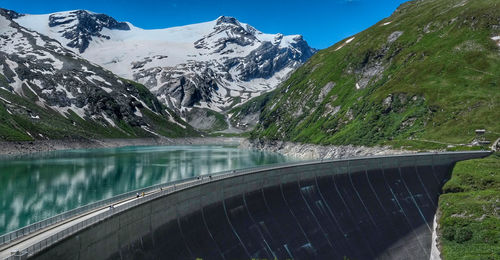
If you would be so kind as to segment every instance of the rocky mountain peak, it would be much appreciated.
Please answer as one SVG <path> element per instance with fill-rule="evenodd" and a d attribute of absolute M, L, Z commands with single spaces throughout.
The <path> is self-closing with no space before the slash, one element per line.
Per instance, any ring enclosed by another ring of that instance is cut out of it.
<path fill-rule="evenodd" d="M 49 18 L 49 27 L 59 27 L 63 32 L 62 36 L 71 41 L 66 45 L 69 47 L 78 49 L 81 54 L 87 49 L 89 44 L 93 37 L 109 39 L 109 37 L 100 33 L 105 28 L 115 30 L 131 30 L 128 24 L 124 22 L 119 22 L 107 15 L 94 13 L 84 10 L 77 10 L 73 11 L 50 14 Z"/>
<path fill-rule="evenodd" d="M 220 16 L 216 21 L 216 25 L 225 24 L 231 24 L 239 26 L 241 26 L 241 25 L 237 19 L 233 17 L 227 16 Z"/>
<path fill-rule="evenodd" d="M 213 53 L 218 53 L 225 52 L 227 47 L 231 44 L 235 44 L 239 46 L 245 46 L 253 44 L 259 41 L 254 35 L 255 29 L 251 33 L 245 28 L 242 25 L 236 18 L 232 17 L 221 16 L 217 20 L 212 32 L 209 33 L 194 43 L 196 49 L 204 49 L 213 50 Z"/>
<path fill-rule="evenodd" d="M 11 10 L 0 8 L 0 15 L 1 15 L 9 19 L 15 19 L 20 17 L 23 16 L 23 15 Z"/>

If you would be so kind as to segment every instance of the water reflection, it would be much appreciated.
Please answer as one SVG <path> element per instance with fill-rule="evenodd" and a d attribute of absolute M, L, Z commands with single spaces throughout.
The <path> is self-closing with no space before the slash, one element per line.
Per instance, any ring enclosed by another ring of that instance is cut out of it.
<path fill-rule="evenodd" d="M 61 151 L 0 160 L 0 234 L 4 233 L 82 205 L 140 188 L 199 175 L 205 175 L 228 170 L 290 161 L 291 159 L 278 154 L 258 151 L 242 150 L 233 147 L 217 146 L 165 146 L 163 147 L 132 147 L 108 149 Z"/>

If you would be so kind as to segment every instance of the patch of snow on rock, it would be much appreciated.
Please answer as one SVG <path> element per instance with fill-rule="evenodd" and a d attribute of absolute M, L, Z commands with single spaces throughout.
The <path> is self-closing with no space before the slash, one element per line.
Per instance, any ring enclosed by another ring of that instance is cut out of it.
<path fill-rule="evenodd" d="M 111 93 L 113 90 L 111 88 L 103 87 L 101 86 L 102 89 L 108 93 Z"/>
<path fill-rule="evenodd" d="M 8 104 L 11 104 L 11 102 L 1 97 L 0 96 L 0 100 L 1 100 Z"/>
<path fill-rule="evenodd" d="M 185 129 L 186 127 L 185 125 L 178 123 L 180 122 L 175 121 L 175 120 L 170 114 L 169 112 L 169 122 L 175 123 L 176 124 L 180 126 L 180 127 Z"/>
<path fill-rule="evenodd" d="M 23 83 L 19 78 L 15 70 L 18 66 L 19 65 L 15 62 L 8 59 L 5 59 L 5 61 L 9 67 L 15 74 L 17 75 L 13 76 L 14 82 L 10 84 L 13 87 L 15 92 L 20 93 L 21 93 L 22 87 L 22 83 Z"/>
<path fill-rule="evenodd" d="M 141 126 L 142 129 L 154 135 L 159 136 L 161 136 L 155 132 L 151 130 L 146 126 Z"/>
<path fill-rule="evenodd" d="M 500 48 L 500 36 L 494 36 L 496 37 L 492 37 L 491 39 L 496 42 L 496 43 Z"/>
<path fill-rule="evenodd" d="M 55 106 L 51 106 L 51 108 L 55 110 L 65 117 L 66 117 L 66 119 L 70 109 L 80 117 L 83 119 L 84 119 L 85 115 L 85 111 L 88 107 L 88 105 L 85 106 L 81 108 L 78 107 L 73 104 L 72 103 L 70 107 L 63 107 Z"/>
<path fill-rule="evenodd" d="M 109 118 L 105 112 L 102 112 L 101 114 L 106 121 L 112 126 L 115 127 L 116 125 L 114 121 L 110 118 Z"/>
<path fill-rule="evenodd" d="M 462 0 L 462 1 L 454 6 L 453 7 L 453 8 L 465 6 L 467 4 L 468 0 Z"/>
<path fill-rule="evenodd" d="M 103 78 L 97 75 L 92 75 L 87 77 L 88 80 L 92 81 L 92 80 L 101 82 L 107 85 L 112 86 L 112 84 L 108 82 Z"/>
<path fill-rule="evenodd" d="M 142 112 L 138 109 L 136 107 L 136 112 L 135 110 L 134 114 L 139 117 L 143 117 L 143 116 Z"/>

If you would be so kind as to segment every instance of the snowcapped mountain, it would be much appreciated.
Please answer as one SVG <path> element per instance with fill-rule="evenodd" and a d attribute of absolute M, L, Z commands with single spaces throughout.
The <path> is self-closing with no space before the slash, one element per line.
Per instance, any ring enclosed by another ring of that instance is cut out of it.
<path fill-rule="evenodd" d="M 64 47 L 57 41 L 39 33 L 27 29 L 17 24 L 13 19 L 20 18 L 20 14 L 0 8 L 0 139 L 23 139 L 60 138 L 66 136 L 82 137 L 93 136 L 99 137 L 136 136 L 156 135 L 162 130 L 167 136 L 165 127 L 172 130 L 185 131 L 186 127 L 179 118 L 165 110 L 154 96 L 139 84 L 122 79 L 111 72 L 82 58 Z M 153 121 L 160 118 L 170 124 L 161 126 Z"/>
<path fill-rule="evenodd" d="M 102 66 L 122 77 L 142 83 L 152 91 L 158 99 L 186 119 L 192 108 L 207 108 L 219 112 L 273 89 L 292 71 L 308 59 L 315 52 L 300 35 L 264 34 L 253 27 L 230 17 L 220 17 L 214 21 L 172 28 L 153 30 L 144 30 L 126 22 L 119 22 L 109 16 L 81 10 L 41 15 L 24 15 L 15 17 L 15 21 L 25 27 L 57 40 L 64 46 L 86 59 Z"/>

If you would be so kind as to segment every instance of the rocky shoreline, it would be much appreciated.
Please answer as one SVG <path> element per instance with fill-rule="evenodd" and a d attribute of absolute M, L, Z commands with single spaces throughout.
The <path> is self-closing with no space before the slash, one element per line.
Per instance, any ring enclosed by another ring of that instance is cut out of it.
<path fill-rule="evenodd" d="M 211 144 L 226 145 L 239 145 L 243 140 L 243 138 L 231 137 L 211 137 L 207 138 L 151 138 L 129 139 L 77 139 L 55 140 L 16 141 L 0 141 L 0 155 L 18 155 L 59 150 L 80 149 L 105 148 L 132 146 L 176 145 L 207 145 Z"/>
<path fill-rule="evenodd" d="M 18 155 L 59 150 L 80 149 L 105 148 L 132 146 L 180 145 L 207 145 L 211 144 L 226 145 L 237 145 L 241 148 L 246 149 L 255 149 L 279 153 L 288 156 L 306 160 L 317 159 L 328 159 L 379 155 L 415 153 L 415 151 L 396 149 L 386 146 L 379 146 L 371 147 L 347 145 L 339 146 L 328 146 L 278 141 L 251 140 L 237 137 L 195 137 L 193 138 L 150 138 L 128 139 L 77 139 L 55 140 L 15 141 L 0 141 L 0 155 Z"/>
<path fill-rule="evenodd" d="M 312 159 L 333 159 L 364 156 L 397 154 L 405 154 L 416 153 L 416 151 L 397 149 L 387 146 L 379 146 L 371 147 L 347 145 L 339 146 L 332 146 L 334 145 L 327 146 L 319 145 L 277 141 L 251 140 L 246 139 L 241 142 L 240 148 L 249 148 L 280 153 L 284 155 L 298 158 L 311 160 Z"/>

